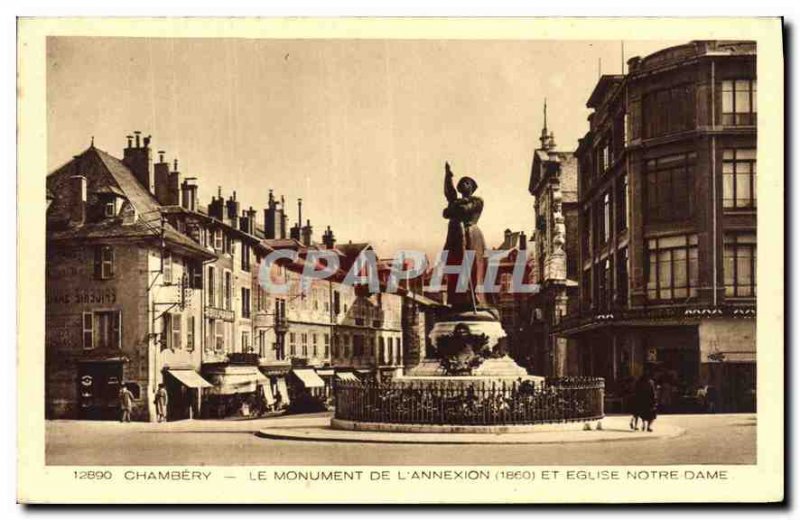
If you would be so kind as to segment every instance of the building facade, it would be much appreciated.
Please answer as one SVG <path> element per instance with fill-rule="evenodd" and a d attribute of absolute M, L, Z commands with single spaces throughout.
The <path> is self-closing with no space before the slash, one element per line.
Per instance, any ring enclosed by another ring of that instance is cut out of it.
<path fill-rule="evenodd" d="M 155 421 L 154 394 L 161 383 L 168 389 L 170 419 L 245 413 L 256 403 L 288 406 L 294 397 L 313 397 L 322 401 L 330 395 L 336 373 L 384 378 L 401 374 L 410 348 L 416 357 L 425 347 L 423 308 L 407 292 L 371 294 L 343 283 L 345 272 L 368 243 L 336 245 L 330 226 L 323 232 L 322 243 L 314 242 L 310 219 L 302 225 L 302 201 L 298 201 L 298 222 L 287 232 L 286 204 L 269 193 L 263 223 L 257 222 L 257 210 L 241 208 L 234 191 L 226 200 L 219 189 L 206 208 L 198 203 L 196 178 L 181 178 L 177 162 L 167 164 L 161 151 L 154 162 L 149 138 L 137 132 L 129 138 L 121 160 L 92 146 L 47 177 L 46 324 L 46 407 L 48 417 L 112 419 L 119 416 L 119 390 L 124 383 L 135 395 L 134 419 Z M 329 280 L 314 280 L 308 293 L 301 292 L 299 282 L 308 250 L 331 249 L 340 257 L 341 272 Z M 269 294 L 260 283 L 259 272 L 266 255 L 277 249 L 292 249 L 299 255 L 296 263 L 273 265 L 274 274 L 290 284 L 288 294 Z"/>
<path fill-rule="evenodd" d="M 602 75 L 588 101 L 590 129 L 575 152 L 579 162 L 580 310 L 561 323 L 558 334 L 579 342 L 579 355 L 572 368 L 579 372 L 605 377 L 611 397 L 624 395 L 631 379 L 648 370 L 661 386 L 662 409 L 679 409 L 698 388 L 714 387 L 720 410 L 752 410 L 755 406 L 756 223 L 756 48 L 754 42 L 696 41 L 628 61 L 628 75 Z"/>
<path fill-rule="evenodd" d="M 170 418 L 186 418 L 200 412 L 200 392 L 196 386 L 186 386 L 184 382 L 198 384 L 202 349 L 199 334 L 202 294 L 195 284 L 203 262 L 214 257 L 165 221 L 154 196 L 149 140 L 137 134 L 129 140 L 121 161 L 92 146 L 47 177 L 47 187 L 51 199 L 47 212 L 46 293 L 46 408 L 48 417 L 116 418 L 118 411 L 118 392 L 125 383 L 135 396 L 134 417 L 141 420 L 154 420 L 153 398 L 159 384 L 166 384 L 173 391 L 169 411 Z"/>
<path fill-rule="evenodd" d="M 568 357 L 576 354 L 575 340 L 554 333 L 564 317 L 575 311 L 578 303 L 578 242 L 577 159 L 572 152 L 557 151 L 554 136 L 547 128 L 547 108 L 545 103 L 544 125 L 540 138 L 540 146 L 534 151 L 528 191 L 534 198 L 535 229 L 532 240 L 536 265 L 536 280 L 539 285 L 539 291 L 533 298 L 533 332 L 537 346 L 531 368 L 537 373 L 548 376 L 564 376 L 569 374 Z"/>

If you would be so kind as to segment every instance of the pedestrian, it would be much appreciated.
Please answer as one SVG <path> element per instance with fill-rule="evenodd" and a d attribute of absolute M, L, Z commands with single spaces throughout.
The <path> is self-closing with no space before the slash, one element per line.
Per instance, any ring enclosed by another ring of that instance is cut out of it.
<path fill-rule="evenodd" d="M 166 390 L 163 384 L 159 384 L 155 395 L 154 402 L 156 410 L 157 420 L 159 422 L 166 422 L 167 418 L 168 395 Z"/>
<path fill-rule="evenodd" d="M 646 430 L 652 432 L 652 424 L 656 417 L 657 401 L 655 384 L 651 377 L 647 374 L 642 374 L 634 386 L 633 405 L 633 416 L 631 420 L 631 428 L 636 431 L 638 424 L 638 420 L 642 419 L 642 431 Z"/>
<path fill-rule="evenodd" d="M 134 397 L 131 391 L 127 387 L 125 383 L 123 383 L 120 388 L 119 395 L 121 413 L 120 422 L 130 422 L 130 416 L 133 406 Z"/>

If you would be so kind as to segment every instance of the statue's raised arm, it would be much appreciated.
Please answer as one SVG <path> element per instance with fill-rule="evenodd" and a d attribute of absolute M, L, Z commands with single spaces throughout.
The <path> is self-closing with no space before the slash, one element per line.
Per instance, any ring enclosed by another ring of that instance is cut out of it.
<path fill-rule="evenodd" d="M 448 202 L 452 202 L 458 198 L 457 192 L 453 183 L 453 175 L 448 161 L 445 165 L 444 194 Z"/>

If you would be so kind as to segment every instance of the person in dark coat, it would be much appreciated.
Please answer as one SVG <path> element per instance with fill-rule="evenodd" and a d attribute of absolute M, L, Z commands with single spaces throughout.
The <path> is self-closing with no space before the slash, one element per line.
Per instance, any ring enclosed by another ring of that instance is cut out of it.
<path fill-rule="evenodd" d="M 652 433 L 652 423 L 656 418 L 657 400 L 655 384 L 649 375 L 643 374 L 636 382 L 634 387 L 633 404 L 633 416 L 631 420 L 631 428 L 636 431 L 638 424 L 638 420 L 642 419 L 642 431 L 646 430 Z"/>

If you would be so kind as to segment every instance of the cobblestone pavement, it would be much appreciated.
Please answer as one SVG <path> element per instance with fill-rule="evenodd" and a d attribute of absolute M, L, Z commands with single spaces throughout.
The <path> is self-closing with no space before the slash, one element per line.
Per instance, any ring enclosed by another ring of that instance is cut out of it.
<path fill-rule="evenodd" d="M 321 413 L 251 420 L 199 420 L 157 424 L 79 421 L 48 421 L 46 427 L 46 462 L 52 465 L 382 465 L 570 465 L 751 464 L 756 462 L 756 416 L 751 414 L 689 415 L 662 415 L 653 426 L 670 425 L 683 428 L 686 432 L 678 437 L 627 441 L 525 445 L 467 445 L 363 444 L 354 443 L 266 439 L 255 436 L 259 430 L 272 427 L 302 427 L 318 424 Z"/>

